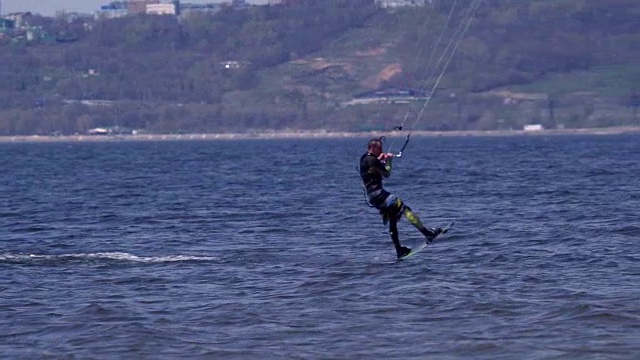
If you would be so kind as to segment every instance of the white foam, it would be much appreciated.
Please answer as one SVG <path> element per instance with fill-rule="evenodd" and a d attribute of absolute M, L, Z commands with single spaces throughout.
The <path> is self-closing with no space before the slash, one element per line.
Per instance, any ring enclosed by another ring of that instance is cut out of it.
<path fill-rule="evenodd" d="M 102 259 L 109 260 L 115 260 L 145 263 L 160 263 L 169 262 L 192 261 L 213 261 L 219 258 L 208 256 L 178 255 L 154 256 L 148 257 L 135 255 L 123 252 L 105 252 L 103 253 L 86 253 L 66 254 L 50 255 L 28 254 L 0 254 L 0 261 L 17 261 L 40 260 L 83 259 L 87 259 L 98 260 Z"/>

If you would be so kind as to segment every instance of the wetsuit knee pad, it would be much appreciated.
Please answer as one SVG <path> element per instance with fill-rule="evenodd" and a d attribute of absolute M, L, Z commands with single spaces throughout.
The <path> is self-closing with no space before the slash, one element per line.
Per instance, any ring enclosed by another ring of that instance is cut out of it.
<path fill-rule="evenodd" d="M 419 228 L 421 228 L 424 226 L 419 218 L 409 207 L 405 206 L 404 209 L 404 214 L 410 223 Z"/>
<path fill-rule="evenodd" d="M 417 222 L 419 220 L 415 214 L 415 213 L 412 212 L 410 208 L 405 208 L 404 210 L 404 214 L 408 220 L 408 221 L 412 223 L 412 224 Z"/>

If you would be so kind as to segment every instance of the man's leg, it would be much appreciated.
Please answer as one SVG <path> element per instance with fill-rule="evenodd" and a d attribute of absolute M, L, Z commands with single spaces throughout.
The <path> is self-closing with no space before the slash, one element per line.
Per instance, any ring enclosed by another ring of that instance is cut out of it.
<path fill-rule="evenodd" d="M 408 254 L 411 250 L 410 248 L 401 246 L 399 239 L 399 236 L 397 226 L 398 220 L 396 216 L 392 215 L 389 218 L 389 232 L 397 254 L 398 259 L 399 258 Z"/>
<path fill-rule="evenodd" d="M 399 236 L 397 226 L 397 219 L 394 217 L 388 218 L 389 222 L 389 233 L 391 237 L 394 246 L 396 250 L 396 252 L 400 252 L 401 246 L 399 240 Z"/>
<path fill-rule="evenodd" d="M 427 242 L 431 242 L 439 233 L 442 229 L 429 229 L 425 227 L 419 217 L 412 211 L 410 207 L 403 205 L 403 213 L 409 222 L 417 228 L 426 238 Z"/>

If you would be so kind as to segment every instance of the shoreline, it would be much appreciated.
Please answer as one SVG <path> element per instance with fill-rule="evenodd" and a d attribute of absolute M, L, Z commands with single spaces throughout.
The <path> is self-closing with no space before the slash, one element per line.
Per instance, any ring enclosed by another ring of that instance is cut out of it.
<path fill-rule="evenodd" d="M 0 143 L 26 143 L 49 142 L 106 142 L 129 141 L 200 141 L 223 140 L 279 139 L 320 139 L 343 138 L 368 138 L 384 136 L 389 137 L 405 137 L 409 131 L 380 131 L 358 132 L 332 132 L 321 130 L 314 131 L 275 131 L 255 133 L 207 133 L 185 134 L 148 134 L 126 135 L 76 135 L 54 136 L 32 135 L 0 136 Z M 567 135 L 611 135 L 640 133 L 640 126 L 624 126 L 622 127 L 570 129 L 536 130 L 532 131 L 518 130 L 456 131 L 413 131 L 411 136 L 418 137 L 491 137 L 524 136 Z"/>

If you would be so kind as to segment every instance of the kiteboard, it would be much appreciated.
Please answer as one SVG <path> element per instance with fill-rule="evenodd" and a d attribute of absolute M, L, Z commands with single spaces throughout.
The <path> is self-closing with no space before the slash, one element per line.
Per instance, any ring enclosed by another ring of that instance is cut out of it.
<path fill-rule="evenodd" d="M 406 255 L 402 257 L 398 258 L 398 260 L 402 260 L 412 256 L 416 254 L 425 248 L 429 244 L 425 241 L 412 248 L 411 252 L 410 252 Z M 446 226 L 442 228 L 442 232 L 439 233 L 436 237 L 432 239 L 432 242 L 439 238 L 446 233 L 453 227 L 454 223 L 453 221 Z"/>

